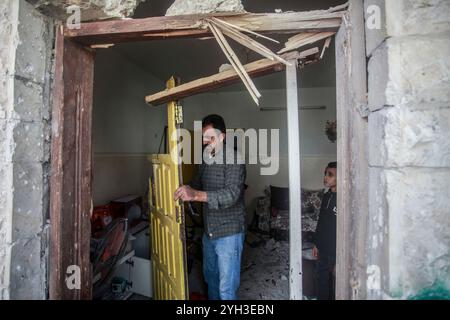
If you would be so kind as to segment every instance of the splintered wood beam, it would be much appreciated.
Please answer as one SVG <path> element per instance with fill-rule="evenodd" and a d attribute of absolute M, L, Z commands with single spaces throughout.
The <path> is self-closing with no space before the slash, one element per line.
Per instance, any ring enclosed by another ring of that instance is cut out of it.
<path fill-rule="evenodd" d="M 192 37 L 199 38 L 212 35 L 210 30 L 206 26 L 204 20 L 208 18 L 218 17 L 225 22 L 244 29 L 260 33 L 288 33 L 338 31 L 344 11 L 338 12 L 327 12 L 327 9 L 311 12 L 296 12 L 278 13 L 210 14 L 154 17 L 139 19 L 118 20 L 82 23 L 78 29 L 70 29 L 65 26 L 64 33 L 65 37 L 87 45 L 109 44 L 133 41 L 143 41 L 157 39 Z"/>
<path fill-rule="evenodd" d="M 195 80 L 175 87 L 171 89 L 167 89 L 158 93 L 146 96 L 145 101 L 147 103 L 155 106 L 186 97 L 204 92 L 238 82 L 241 79 L 234 69 L 230 69 L 213 75 Z M 284 70 L 285 65 L 278 61 L 274 61 L 267 59 L 262 59 L 245 65 L 244 67 L 249 76 L 256 77 L 270 73 L 277 72 Z M 311 56 L 315 57 L 320 50 L 316 47 L 300 53 L 298 52 L 291 52 L 282 56 L 285 60 L 300 59 L 305 59 Z"/>
<path fill-rule="evenodd" d="M 269 49 L 258 42 L 254 40 L 245 34 L 239 31 L 230 24 L 225 23 L 219 19 L 215 18 L 209 20 L 211 24 L 216 24 L 217 27 L 220 28 L 223 33 L 237 42 L 271 60 L 277 60 L 285 64 L 289 64 L 288 62 L 278 56 Z"/>
<path fill-rule="evenodd" d="M 213 32 L 216 39 L 227 58 L 234 68 L 243 82 L 256 104 L 259 105 L 259 99 L 261 95 L 239 60 L 233 50 L 229 45 L 225 38 L 219 29 L 212 24 L 208 24 L 209 27 Z"/>
<path fill-rule="evenodd" d="M 336 33 L 334 32 L 323 32 L 319 33 L 301 33 L 290 38 L 288 40 L 285 44 L 285 48 L 281 49 L 278 53 L 279 54 L 294 50 L 296 50 L 303 46 L 305 46 L 316 42 L 330 37 L 334 35 Z"/>
<path fill-rule="evenodd" d="M 329 48 L 331 41 L 331 37 L 327 38 L 324 44 L 320 57 L 320 59 L 322 59 L 326 49 Z"/>

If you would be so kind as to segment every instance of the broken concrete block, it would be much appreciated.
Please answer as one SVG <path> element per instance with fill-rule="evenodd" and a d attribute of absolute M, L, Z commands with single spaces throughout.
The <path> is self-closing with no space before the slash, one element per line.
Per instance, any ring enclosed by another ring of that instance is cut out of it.
<path fill-rule="evenodd" d="M 88 1 L 72 0 L 54 0 L 50 1 L 46 0 L 26 0 L 31 3 L 40 11 L 44 14 L 59 20 L 64 21 L 77 12 L 80 12 L 80 21 L 91 21 L 96 20 L 118 18 L 122 19 L 132 16 L 137 6 L 145 0 L 92 0 Z"/>
<path fill-rule="evenodd" d="M 18 238 L 32 237 L 41 231 L 43 223 L 43 215 L 42 211 L 43 201 L 43 175 L 42 164 L 36 163 L 23 162 L 21 163 L 13 163 L 13 183 L 14 187 L 13 200 L 13 224 L 12 237 L 13 241 Z"/>
<path fill-rule="evenodd" d="M 392 37 L 410 35 L 421 35 L 446 32 L 450 31 L 450 3 L 449 1 L 435 0 L 385 0 L 386 11 L 387 31 L 388 36 Z"/>
<path fill-rule="evenodd" d="M 45 278 L 46 272 L 45 268 L 46 264 L 41 261 L 41 256 L 44 248 L 42 246 L 42 240 L 40 235 L 36 235 L 33 237 L 17 240 L 11 248 L 11 259 L 15 264 L 11 266 L 10 277 L 10 299 L 45 299 L 46 295 L 45 283 Z"/>
<path fill-rule="evenodd" d="M 18 43 L 16 52 L 15 75 L 21 77 L 37 82 L 42 83 L 45 81 L 48 57 L 50 57 L 52 45 L 50 37 L 50 30 L 49 19 L 35 10 L 32 5 L 24 1 L 20 1 L 19 12 L 18 35 Z"/>
<path fill-rule="evenodd" d="M 450 35 L 446 34 L 431 37 L 417 36 L 387 39 L 380 47 L 375 50 L 369 62 L 368 68 L 369 78 L 369 106 L 372 111 L 379 109 L 385 106 L 394 106 L 407 105 L 411 109 L 441 108 L 450 106 L 450 92 L 449 88 L 450 82 L 449 76 L 450 72 L 450 48 L 448 44 L 450 40 Z"/>
<path fill-rule="evenodd" d="M 424 288 L 431 287 L 438 282 L 448 290 L 450 290 L 450 258 L 447 251 L 450 246 L 450 239 L 448 235 L 450 231 L 450 221 L 447 216 L 450 211 L 450 189 L 448 185 L 450 174 L 450 168 L 405 168 L 396 170 L 383 170 L 386 183 L 386 199 L 388 206 L 388 216 L 389 236 L 385 239 L 389 241 L 389 264 L 390 292 L 393 297 L 407 298 L 413 296 Z"/>
<path fill-rule="evenodd" d="M 450 259 L 448 255 L 450 223 L 448 216 L 450 209 L 450 190 L 447 186 L 450 175 L 450 168 L 420 168 L 410 167 L 397 169 L 375 168 L 370 168 L 369 201 L 370 218 L 367 222 L 368 274 L 367 286 L 369 299 L 389 297 L 405 299 L 413 296 L 423 289 L 432 286 L 436 283 L 441 283 L 448 291 L 450 287 Z"/>
<path fill-rule="evenodd" d="M 403 108 L 392 107 L 370 113 L 369 118 L 369 163 L 371 166 L 386 167 L 402 167 L 406 166 L 423 167 L 450 167 L 450 108 L 424 110 L 422 111 Z"/>
<path fill-rule="evenodd" d="M 43 129 L 43 124 L 41 123 L 15 122 L 10 124 L 13 128 L 9 130 L 13 130 L 13 137 L 14 141 L 12 161 L 16 162 L 20 161 L 39 162 L 43 161 L 44 146 Z"/>
<path fill-rule="evenodd" d="M 222 12 L 245 12 L 244 8 L 240 0 L 206 0 L 208 1 L 200 0 L 176 0 L 169 8 L 166 13 L 166 16 L 184 15 L 191 14 L 200 14 Z"/>
<path fill-rule="evenodd" d="M 43 90 L 42 85 L 37 84 L 33 82 L 22 79 L 15 79 L 14 84 L 14 112 L 12 115 L 13 119 L 25 121 L 30 122 L 38 122 L 42 121 L 42 110 L 44 109 L 43 94 Z"/>

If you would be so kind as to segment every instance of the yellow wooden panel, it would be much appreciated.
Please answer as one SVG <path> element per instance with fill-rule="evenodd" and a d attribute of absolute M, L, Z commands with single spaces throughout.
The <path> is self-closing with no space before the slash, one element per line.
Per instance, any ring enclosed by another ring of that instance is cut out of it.
<path fill-rule="evenodd" d="M 181 170 L 179 165 L 172 160 L 171 154 L 178 154 L 176 139 L 171 140 L 172 134 L 176 129 L 175 114 L 177 106 L 175 102 L 170 102 L 167 107 L 168 117 L 168 126 L 169 154 L 162 154 L 152 155 L 151 159 L 153 168 L 154 185 L 148 188 L 155 194 L 155 202 L 151 201 L 151 206 L 152 259 L 154 294 L 154 298 L 158 300 L 179 299 L 186 299 L 188 291 L 187 285 L 186 266 L 186 254 L 184 232 L 183 209 L 179 201 L 174 201 L 173 196 L 175 191 L 180 185 Z M 173 78 L 166 83 L 168 88 L 175 86 Z"/>

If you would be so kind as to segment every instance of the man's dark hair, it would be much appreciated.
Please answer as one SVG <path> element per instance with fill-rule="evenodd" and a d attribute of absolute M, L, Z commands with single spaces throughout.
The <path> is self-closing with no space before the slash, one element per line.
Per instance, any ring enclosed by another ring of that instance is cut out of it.
<path fill-rule="evenodd" d="M 203 118 L 202 123 L 202 127 L 204 127 L 210 125 L 215 129 L 219 130 L 223 133 L 226 134 L 226 129 L 224 119 L 219 115 L 215 114 L 211 114 Z"/>
<path fill-rule="evenodd" d="M 329 164 L 328 162 L 327 168 L 337 168 L 337 162 L 330 162 Z"/>

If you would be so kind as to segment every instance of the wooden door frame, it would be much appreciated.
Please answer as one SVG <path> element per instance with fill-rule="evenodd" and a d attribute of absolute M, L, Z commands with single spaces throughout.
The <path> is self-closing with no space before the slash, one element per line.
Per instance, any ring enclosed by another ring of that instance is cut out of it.
<path fill-rule="evenodd" d="M 364 6 L 362 1 L 350 0 L 347 14 L 336 36 L 335 42 L 336 46 L 337 143 L 337 208 L 338 212 L 337 219 L 336 291 L 336 299 L 366 299 L 366 236 L 368 213 L 368 151 L 367 74 L 365 40 Z"/>
<path fill-rule="evenodd" d="M 50 246 L 49 299 L 90 299 L 92 295 L 90 256 L 90 242 L 91 234 L 90 219 L 92 208 L 92 183 L 91 179 L 92 163 L 92 136 L 91 132 L 92 122 L 92 104 L 94 61 L 94 51 L 64 37 L 63 28 L 58 28 L 56 35 L 55 52 L 55 73 L 53 93 L 52 122 L 50 197 L 50 223 L 51 227 Z"/>
<path fill-rule="evenodd" d="M 186 37 L 198 38 L 209 34 L 208 30 L 200 29 L 198 22 L 202 19 L 212 15 L 188 15 L 180 16 L 83 23 L 80 29 L 69 29 L 62 25 L 57 25 L 55 59 L 55 76 L 53 92 L 52 125 L 50 220 L 51 229 L 50 250 L 49 295 L 50 299 L 92 299 L 92 284 L 89 255 L 90 249 L 90 218 L 92 210 L 92 106 L 94 62 L 94 52 L 92 47 L 130 41 L 142 41 Z M 319 27 L 317 23 L 302 22 L 291 25 L 282 23 L 283 29 L 274 28 L 275 22 L 281 16 L 276 14 L 267 14 L 258 27 L 258 32 L 281 32 L 336 31 L 340 24 L 334 19 Z M 351 137 L 338 130 L 338 134 L 341 140 L 338 144 L 338 160 L 339 164 L 338 171 L 341 181 L 350 181 L 353 166 L 352 159 L 344 150 L 350 150 Z M 350 266 L 347 245 L 338 243 L 338 261 L 337 276 L 346 280 L 338 281 L 337 285 L 340 299 L 350 297 L 346 267 Z M 351 214 L 350 202 L 354 194 L 342 182 L 338 188 L 338 211 Z M 252 29 L 251 20 L 258 15 L 239 15 L 223 16 L 222 19 Z M 338 127 L 344 128 L 352 122 L 352 118 L 339 116 L 348 105 L 338 102 Z M 339 92 L 347 96 L 353 96 L 354 87 L 361 87 L 354 81 L 347 81 L 348 85 L 341 88 Z M 346 218 L 338 226 L 338 234 L 347 234 L 351 226 L 350 220 Z M 338 64 L 342 63 L 360 66 L 346 56 L 336 55 Z M 361 40 L 359 36 L 345 31 L 344 36 L 351 37 L 355 36 L 358 43 L 364 40 L 364 35 Z M 358 0 L 350 0 L 350 8 L 359 6 Z M 76 274 L 80 277 L 77 283 Z M 242 17 L 244 22 L 239 22 Z"/>

